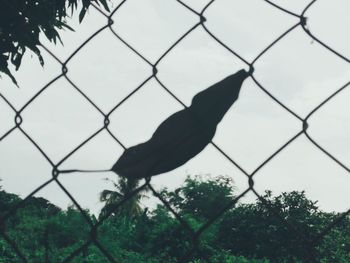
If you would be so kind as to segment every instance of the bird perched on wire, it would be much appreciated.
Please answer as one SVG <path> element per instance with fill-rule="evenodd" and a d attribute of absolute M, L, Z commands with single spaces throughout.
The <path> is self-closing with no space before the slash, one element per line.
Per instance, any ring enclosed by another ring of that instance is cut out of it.
<path fill-rule="evenodd" d="M 125 150 L 123 154 L 113 166 L 111 170 L 123 177 L 136 179 L 145 177 L 149 177 L 170 171 L 184 164 L 203 150 L 211 141 L 215 134 L 217 126 L 231 106 L 237 100 L 243 81 L 250 75 L 245 70 L 241 70 L 236 73 L 227 77 L 219 82 L 195 95 L 192 101 L 191 106 L 175 113 L 162 122 L 148 141 L 131 147 Z"/>

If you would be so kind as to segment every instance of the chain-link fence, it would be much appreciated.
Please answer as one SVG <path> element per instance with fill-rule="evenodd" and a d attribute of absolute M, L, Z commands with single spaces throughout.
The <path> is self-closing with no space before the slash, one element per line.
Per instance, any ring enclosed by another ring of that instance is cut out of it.
<path fill-rule="evenodd" d="M 86 243 L 71 253 L 63 262 L 69 262 L 91 245 L 96 246 L 110 262 L 116 262 L 112 255 L 102 245 L 97 234 L 98 229 L 110 214 L 106 215 L 96 223 L 92 222 L 78 202 L 60 181 L 60 175 L 65 173 L 88 172 L 77 169 L 65 170 L 60 169 L 60 165 L 68 159 L 90 141 L 103 131 L 107 131 L 110 135 L 121 147 L 125 148 L 117 133 L 112 133 L 109 127 L 110 121 L 109 117 L 113 112 L 118 111 L 119 107 L 141 89 L 152 79 L 158 82 L 162 88 L 184 107 L 187 107 L 175 94 L 164 85 L 157 75 L 158 71 L 157 66 L 184 39 L 199 27 L 203 28 L 209 36 L 249 67 L 249 76 L 263 92 L 270 98 L 272 103 L 276 103 L 287 112 L 297 118 L 302 125 L 300 131 L 265 160 L 251 173 L 246 172 L 244 168 L 237 164 L 234 160 L 234 156 L 231 156 L 213 142 L 210 142 L 214 148 L 245 175 L 249 183 L 249 187 L 235 198 L 234 202 L 228 205 L 198 229 L 194 230 L 171 206 L 154 187 L 150 178 L 132 193 L 121 200 L 116 209 L 121 206 L 134 195 L 147 188 L 156 196 L 190 234 L 191 238 L 191 249 L 184 252 L 181 262 L 189 262 L 192 255 L 196 250 L 202 235 L 212 224 L 249 192 L 254 193 L 273 215 L 281 220 L 289 230 L 298 234 L 301 241 L 311 250 L 305 261 L 313 262 L 313 250 L 328 232 L 340 223 L 350 213 L 350 209 L 342 214 L 322 231 L 312 238 L 306 233 L 300 231 L 273 209 L 268 200 L 264 199 L 254 188 L 254 176 L 268 163 L 284 149 L 302 135 L 306 136 L 311 144 L 315 145 L 320 151 L 335 162 L 350 174 L 350 169 L 322 146 L 308 133 L 308 121 L 311 116 L 317 114 L 318 110 L 349 86 L 350 82 L 346 83 L 323 101 L 304 118 L 301 117 L 268 91 L 268 87 L 261 84 L 254 75 L 254 65 L 260 60 L 264 54 L 273 48 L 276 44 L 293 31 L 300 28 L 315 41 L 340 59 L 350 63 L 350 59 L 337 52 L 316 36 L 308 29 L 307 18 L 308 11 L 316 4 L 317 0 L 310 2 L 300 14 L 295 13 L 285 9 L 274 3 L 267 0 L 263 0 L 272 8 L 278 9 L 286 15 L 298 18 L 298 22 L 292 26 L 259 53 L 252 61 L 248 61 L 221 41 L 206 25 L 206 21 L 211 18 L 206 16 L 206 11 L 211 8 L 215 0 L 211 1 L 199 12 L 179 0 L 167 0 L 174 1 L 198 18 L 198 23 L 194 24 L 191 28 L 171 45 L 159 58 L 155 63 L 150 62 L 144 55 L 136 50 L 127 40 L 122 38 L 112 26 L 114 22 L 113 20 L 127 0 L 123 0 L 109 15 L 100 10 L 98 6 L 92 5 L 106 20 L 106 24 L 94 33 L 69 56 L 66 60 L 62 61 L 46 47 L 41 47 L 62 66 L 62 72 L 48 83 L 39 91 L 21 108 L 17 109 L 0 93 L 1 98 L 15 113 L 15 125 L 0 138 L 0 142 L 5 141 L 6 137 L 15 131 L 19 131 L 25 137 L 39 150 L 41 154 L 52 167 L 52 175 L 51 179 L 43 183 L 0 219 L 1 225 L 5 225 L 5 221 L 13 215 L 20 207 L 24 206 L 28 199 L 50 184 L 57 184 L 82 214 L 90 228 L 90 236 Z M 60 79 L 64 79 L 69 82 L 74 89 L 104 117 L 104 123 L 99 129 L 57 163 L 51 160 L 44 150 L 38 144 L 21 126 L 23 120 L 22 114 L 30 104 L 38 98 L 47 88 Z M 104 112 L 94 101 L 94 98 L 90 97 L 81 89 L 73 83 L 67 74 L 69 70 L 68 62 L 81 50 L 100 33 L 109 29 L 117 39 L 138 56 L 153 69 L 152 73 L 138 86 L 108 112 Z M 3 226 L 0 233 L 3 238 L 13 249 L 19 258 L 24 262 L 28 261 L 18 246 L 7 234 Z"/>

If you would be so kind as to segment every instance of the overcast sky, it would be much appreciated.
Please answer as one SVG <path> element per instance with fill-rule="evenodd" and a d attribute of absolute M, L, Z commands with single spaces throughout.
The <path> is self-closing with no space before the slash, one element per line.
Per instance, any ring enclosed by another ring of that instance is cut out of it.
<path fill-rule="evenodd" d="M 350 65 L 314 41 L 299 27 L 290 33 L 257 61 L 254 76 L 270 92 L 303 118 L 328 96 L 350 80 Z M 219 125 L 214 140 L 227 154 L 248 172 L 252 172 L 270 155 L 301 130 L 302 123 L 267 96 L 250 78 L 244 82 L 240 97 Z M 256 190 L 261 194 L 268 189 L 277 195 L 283 191 L 304 190 L 310 199 L 319 201 L 320 207 L 328 211 L 344 211 L 350 208 L 350 174 L 321 152 L 302 135 L 259 171 L 254 177 Z M 67 65 L 69 78 L 106 113 L 151 75 L 152 68 L 115 37 L 107 28 L 79 51 Z M 103 116 L 81 96 L 65 79 L 61 77 L 24 110 L 22 127 L 42 148 L 53 161 L 57 162 L 103 125 Z M 209 36 L 202 27 L 198 27 L 172 50 L 158 65 L 159 79 L 188 106 L 195 94 L 231 74 L 247 66 Z M 268 45 L 290 27 L 298 22 L 297 18 L 284 13 L 261 0 L 217 0 L 204 14 L 207 19 L 206 26 L 224 43 L 250 62 Z M 128 0 L 113 16 L 115 32 L 153 63 L 178 39 L 198 21 L 198 17 L 173 0 Z M 155 80 L 151 80 L 111 115 L 111 130 L 127 148 L 149 139 L 158 125 L 170 115 L 183 108 Z M 15 131 L 0 142 L 0 177 L 5 190 L 25 196 L 51 177 L 51 166 L 25 136 L 19 131 Z M 311 136 L 345 165 L 350 166 L 350 87 L 333 99 L 311 117 L 309 132 Z M 320 0 L 306 13 L 309 29 L 319 38 L 345 56 L 350 58 L 349 10 L 350 2 L 346 0 Z M 210 144 L 203 152 L 180 168 L 152 179 L 153 185 L 158 189 L 165 187 L 172 189 L 180 185 L 186 176 L 198 174 L 225 175 L 234 178 L 237 194 L 248 188 L 248 178 L 226 159 Z M 60 65 L 43 50 L 46 65 L 41 68 L 36 57 L 27 53 L 16 76 L 21 89 L 16 88 L 6 76 L 0 79 L 0 92 L 18 109 L 52 79 L 61 73 Z M 103 131 L 63 163 L 59 169 L 109 169 L 124 151 L 107 132 Z M 101 207 L 97 195 L 104 189 L 113 189 L 103 178 L 117 179 L 114 173 L 73 173 L 60 175 L 59 179 L 83 207 L 97 213 Z M 62 31 L 61 35 L 64 45 L 54 45 L 43 39 L 44 45 L 63 61 L 93 33 L 107 23 L 105 17 L 92 8 L 80 26 L 76 16 L 68 22 L 77 32 Z M 54 182 L 36 194 L 63 208 L 72 203 Z M 14 112 L 0 98 L 0 136 L 13 127 Z M 300 14 L 309 1 L 274 0 L 282 7 Z M 202 0 L 186 0 L 193 9 L 200 11 L 208 1 Z M 242 202 L 251 202 L 256 198 L 249 193 Z M 151 199 L 145 202 L 153 206 L 156 202 Z"/>

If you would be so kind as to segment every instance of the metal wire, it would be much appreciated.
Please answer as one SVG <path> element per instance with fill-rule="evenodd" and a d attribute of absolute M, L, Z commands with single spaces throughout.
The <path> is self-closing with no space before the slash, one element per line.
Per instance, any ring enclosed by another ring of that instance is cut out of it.
<path fill-rule="evenodd" d="M 126 148 L 116 134 L 109 129 L 110 115 L 135 94 L 139 91 L 152 79 L 156 80 L 165 91 L 176 101 L 184 107 L 186 106 L 158 77 L 157 65 L 182 41 L 198 28 L 204 29 L 207 34 L 229 52 L 248 66 L 250 77 L 267 96 L 289 114 L 301 122 L 301 130 L 284 143 L 270 156 L 259 165 L 253 172 L 249 173 L 242 167 L 227 153 L 212 141 L 212 146 L 225 158 L 240 170 L 247 178 L 249 187 L 236 197 L 234 201 L 226 206 L 198 229 L 194 230 L 153 187 L 150 178 L 143 184 L 119 202 L 115 207 L 116 210 L 136 194 L 146 188 L 150 189 L 154 196 L 158 198 L 179 222 L 182 227 L 192 236 L 192 246 L 184 255 L 179 262 L 188 262 L 198 247 L 202 233 L 249 192 L 253 193 L 266 207 L 271 213 L 282 221 L 287 229 L 295 233 L 310 247 L 310 254 L 305 258 L 305 262 L 313 262 L 312 251 L 333 228 L 340 224 L 345 217 L 350 214 L 350 209 L 342 214 L 317 235 L 312 238 L 298 229 L 279 215 L 264 197 L 259 194 L 254 188 L 254 177 L 262 168 L 299 137 L 305 135 L 309 142 L 350 174 L 350 169 L 332 154 L 308 133 L 308 119 L 336 96 L 350 86 L 350 81 L 345 84 L 328 97 L 316 107 L 304 118 L 300 116 L 268 91 L 266 87 L 260 83 L 254 74 L 254 65 L 279 42 L 298 28 L 302 28 L 306 34 L 335 56 L 350 64 L 350 59 L 339 53 L 317 37 L 307 28 L 307 19 L 305 15 L 309 9 L 316 4 L 318 0 L 314 0 L 308 4 L 300 14 L 292 12 L 268 0 L 261 0 L 271 7 L 276 9 L 288 16 L 297 17 L 299 21 L 284 32 L 267 46 L 250 62 L 229 47 L 222 41 L 206 26 L 206 22 L 209 18 L 205 16 L 206 12 L 217 0 L 210 1 L 199 13 L 180 0 L 167 0 L 176 2 L 197 17 L 199 22 L 191 26 L 188 31 L 178 39 L 153 63 L 147 59 L 142 53 L 137 51 L 127 40 L 123 39 L 113 27 L 113 17 L 118 15 L 119 10 L 128 0 L 124 0 L 109 14 L 104 13 L 96 5 L 92 5 L 100 14 L 106 18 L 107 23 L 88 38 L 63 62 L 45 46 L 41 47 L 62 66 L 62 71 L 40 90 L 19 109 L 13 106 L 5 96 L 0 93 L 0 100 L 4 101 L 15 113 L 15 125 L 0 137 L 0 142 L 4 141 L 10 134 L 17 130 L 37 149 L 52 168 L 52 178 L 35 189 L 25 198 L 0 218 L 0 226 L 4 226 L 6 220 L 14 214 L 17 210 L 25 205 L 29 198 L 50 184 L 56 184 L 68 197 L 74 204 L 83 216 L 90 228 L 90 238 L 81 246 L 72 252 L 63 262 L 69 262 L 91 245 L 96 246 L 109 262 L 116 262 L 112 255 L 101 244 L 98 237 L 98 228 L 111 214 L 106 215 L 96 223 L 92 222 L 79 203 L 60 182 L 60 174 L 81 172 L 86 173 L 95 171 L 78 169 L 62 170 L 59 167 L 87 143 L 92 140 L 103 131 L 107 131 L 110 136 L 124 149 Z M 103 116 L 104 121 L 100 128 L 94 132 L 79 145 L 56 163 L 52 161 L 35 140 L 21 126 L 23 121 L 22 114 L 30 104 L 34 101 L 55 82 L 62 78 L 66 80 L 77 92 Z M 67 76 L 69 70 L 68 63 L 75 56 L 91 41 L 98 35 L 109 29 L 115 37 L 152 69 L 152 73 L 131 92 L 109 111 L 105 112 Z M 3 238 L 12 248 L 22 262 L 29 262 L 15 242 L 6 234 L 5 227 L 0 227 L 0 234 Z"/>

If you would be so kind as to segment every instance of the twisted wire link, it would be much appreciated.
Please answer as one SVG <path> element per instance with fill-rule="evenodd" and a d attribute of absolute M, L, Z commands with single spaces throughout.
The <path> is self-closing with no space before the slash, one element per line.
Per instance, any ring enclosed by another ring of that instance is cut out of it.
<path fill-rule="evenodd" d="M 261 0 L 271 7 L 276 9 L 288 16 L 298 18 L 298 22 L 287 29 L 277 38 L 268 45 L 250 62 L 227 45 L 215 35 L 206 24 L 208 19 L 205 15 L 207 10 L 219 0 L 211 0 L 199 12 L 180 0 L 167 0 L 176 2 L 199 19 L 197 23 L 193 24 L 183 35 L 170 45 L 166 51 L 159 56 L 155 63 L 151 62 L 125 39 L 118 34 L 118 28 L 113 28 L 114 21 L 113 17 L 119 14 L 121 7 L 129 0 L 122 0 L 108 15 L 93 3 L 92 7 L 100 13 L 108 22 L 98 29 L 70 54 L 66 60 L 62 61 L 44 45 L 40 47 L 61 66 L 61 72 L 46 84 L 19 109 L 13 106 L 4 95 L 0 93 L 0 101 L 4 102 L 14 113 L 14 125 L 0 137 L 0 143 L 16 130 L 24 136 L 50 165 L 52 169 L 50 179 L 40 185 L 22 200 L 0 217 L 0 234 L 22 262 L 28 262 L 18 246 L 6 233 L 6 221 L 25 205 L 29 198 L 50 184 L 56 184 L 71 201 L 80 212 L 90 228 L 89 239 L 65 258 L 62 262 L 70 262 L 90 246 L 96 246 L 109 262 L 117 262 L 106 248 L 100 242 L 98 236 L 98 229 L 101 225 L 113 212 L 112 210 L 94 223 L 71 193 L 60 183 L 60 174 L 77 173 L 103 172 L 111 170 L 88 170 L 76 169 L 64 170 L 59 167 L 78 151 L 102 132 L 106 131 L 123 149 L 127 149 L 116 133 L 111 131 L 109 127 L 111 114 L 143 88 L 153 78 L 169 95 L 173 99 L 186 109 L 185 103 L 171 91 L 171 88 L 167 87 L 158 76 L 158 64 L 165 59 L 174 48 L 198 28 L 202 28 L 215 42 L 249 67 L 249 75 L 258 88 L 269 98 L 286 112 L 298 120 L 301 124 L 302 129 L 286 141 L 273 153 L 259 164 L 253 172 L 249 173 L 218 145 L 212 141 L 211 144 L 218 153 L 244 174 L 247 178 L 249 187 L 236 196 L 234 200 L 228 204 L 198 229 L 194 230 L 172 207 L 169 203 L 151 184 L 151 178 L 146 178 L 145 183 L 140 186 L 122 199 L 114 206 L 114 211 L 118 210 L 126 202 L 141 191 L 149 189 L 179 222 L 181 227 L 190 234 L 192 244 L 190 249 L 185 252 L 179 262 L 188 262 L 198 248 L 202 233 L 231 208 L 243 197 L 251 191 L 266 207 L 271 214 L 283 222 L 286 228 L 300 237 L 310 248 L 310 254 L 305 258 L 306 262 L 312 262 L 313 250 L 332 229 L 342 222 L 350 213 L 350 209 L 340 215 L 319 233 L 310 239 L 310 234 L 301 232 L 298 228 L 289 222 L 279 214 L 264 197 L 260 195 L 254 187 L 254 176 L 267 164 L 303 134 L 310 143 L 347 172 L 350 173 L 350 168 L 340 161 L 307 132 L 309 126 L 308 121 L 317 111 L 350 86 L 350 81 L 344 84 L 313 109 L 304 119 L 277 98 L 254 76 L 254 65 L 279 42 L 296 29 L 301 28 L 311 38 L 328 51 L 342 60 L 350 64 L 350 59 L 337 51 L 324 42 L 308 29 L 306 15 L 309 9 L 316 4 L 318 0 L 312 0 L 299 15 L 284 8 L 269 0 Z M 21 115 L 36 99 L 60 79 L 64 79 L 70 86 L 74 90 L 104 118 L 100 128 L 84 139 L 58 162 L 54 162 L 31 136 L 21 126 L 23 119 Z M 150 67 L 150 75 L 146 78 L 127 95 L 123 98 L 108 112 L 103 111 L 68 75 L 69 69 L 69 62 L 90 42 L 98 35 L 106 30 L 110 31 L 121 43 L 140 58 L 141 63 L 144 63 Z"/>

